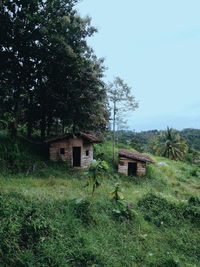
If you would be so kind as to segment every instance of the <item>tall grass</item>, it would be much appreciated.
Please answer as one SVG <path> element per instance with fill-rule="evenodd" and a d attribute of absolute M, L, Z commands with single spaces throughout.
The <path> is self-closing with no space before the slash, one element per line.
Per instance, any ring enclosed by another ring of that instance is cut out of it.
<path fill-rule="evenodd" d="M 0 266 L 114 266 L 198 266 L 200 259 L 199 237 L 200 233 L 200 202 L 198 198 L 200 187 L 200 171 L 198 167 L 181 162 L 177 162 L 160 158 L 155 158 L 156 161 L 164 161 L 169 165 L 160 167 L 155 164 L 148 166 L 146 176 L 142 178 L 125 176 L 117 173 L 112 166 L 112 146 L 110 142 L 95 146 L 95 158 L 100 157 L 109 162 L 110 168 L 108 172 L 100 178 L 102 184 L 96 191 L 94 197 L 91 196 L 92 189 L 90 185 L 86 187 L 88 177 L 84 171 L 75 171 L 62 163 L 52 163 L 45 159 L 45 165 L 26 175 L 23 168 L 16 173 L 7 171 L 0 173 Z M 121 203 L 110 199 L 109 193 L 113 191 L 116 183 L 120 183 L 120 190 L 125 198 Z M 20 146 L 20 153 L 27 153 L 31 158 L 32 162 L 44 162 L 38 154 Z"/>

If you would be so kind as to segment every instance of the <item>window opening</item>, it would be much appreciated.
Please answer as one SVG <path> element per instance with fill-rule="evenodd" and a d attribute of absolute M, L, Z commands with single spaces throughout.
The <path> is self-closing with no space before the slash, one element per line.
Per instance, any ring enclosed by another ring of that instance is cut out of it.
<path fill-rule="evenodd" d="M 65 154 L 65 148 L 60 148 L 60 154 L 63 155 Z"/>

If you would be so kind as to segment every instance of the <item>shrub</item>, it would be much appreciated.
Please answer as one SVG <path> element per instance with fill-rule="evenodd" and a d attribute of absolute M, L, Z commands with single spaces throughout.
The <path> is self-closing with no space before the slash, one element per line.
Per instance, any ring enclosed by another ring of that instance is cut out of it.
<path fill-rule="evenodd" d="M 136 211 L 133 210 L 132 203 L 129 203 L 125 201 L 119 201 L 119 199 L 116 203 L 115 208 L 112 210 L 113 214 L 115 220 L 120 221 L 130 221 L 134 219 L 137 215 Z"/>
<path fill-rule="evenodd" d="M 90 201 L 80 198 L 78 199 L 74 199 L 70 201 L 69 202 L 70 206 L 73 210 L 73 212 L 76 218 L 78 218 L 80 221 L 84 226 L 88 226 L 95 223 L 95 221 L 91 213 L 91 208 L 90 210 L 91 203 Z"/>
<path fill-rule="evenodd" d="M 17 173 L 22 172 L 26 173 L 31 171 L 32 168 L 32 172 L 37 171 L 36 165 L 42 164 L 41 157 L 42 156 L 38 156 L 42 153 L 43 148 L 40 145 L 40 154 L 39 151 L 38 150 L 36 154 L 36 149 L 37 145 L 31 145 L 22 140 L 23 139 L 18 138 L 17 142 L 15 143 L 9 138 L 4 136 L 0 136 L 0 165 L 1 171 L 7 172 L 8 173 L 12 173 L 16 174 Z"/>
<path fill-rule="evenodd" d="M 163 226 L 175 226 L 180 224 L 187 220 L 197 225 L 200 223 L 200 211 L 199 205 L 198 203 L 198 207 L 190 205 L 192 204 L 190 203 L 197 203 L 198 200 L 191 198 L 190 197 L 189 204 L 177 204 L 168 202 L 167 200 L 159 196 L 157 196 L 153 194 L 149 194 L 145 196 L 138 202 L 138 209 L 143 215 L 145 220 L 149 221 L 153 223 L 158 227 Z"/>

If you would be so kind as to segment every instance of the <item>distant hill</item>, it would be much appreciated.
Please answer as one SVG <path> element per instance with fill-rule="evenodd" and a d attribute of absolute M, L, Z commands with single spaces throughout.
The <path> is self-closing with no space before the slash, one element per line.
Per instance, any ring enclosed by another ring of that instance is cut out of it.
<path fill-rule="evenodd" d="M 181 136 L 188 140 L 188 144 L 192 147 L 197 150 L 200 150 L 200 129 L 186 128 L 188 129 L 185 129 L 180 132 Z"/>
<path fill-rule="evenodd" d="M 125 144 L 129 143 L 132 139 L 136 138 L 142 146 L 146 146 L 153 138 L 153 137 L 161 135 L 162 131 L 158 130 L 154 129 L 156 130 L 143 131 L 141 132 L 129 131 L 121 130 L 117 132 L 118 140 L 119 143 L 123 143 Z M 181 131 L 179 131 L 181 136 L 186 139 L 188 140 L 188 144 L 193 148 L 197 150 L 200 150 L 200 129 L 199 129 L 188 128 Z"/>

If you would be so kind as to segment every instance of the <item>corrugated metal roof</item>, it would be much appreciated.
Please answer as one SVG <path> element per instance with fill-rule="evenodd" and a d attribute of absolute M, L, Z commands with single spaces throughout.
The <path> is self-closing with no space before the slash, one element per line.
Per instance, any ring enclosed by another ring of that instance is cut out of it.
<path fill-rule="evenodd" d="M 129 150 L 128 150 L 123 149 L 119 150 L 119 156 L 121 156 L 127 158 L 133 159 L 144 162 L 148 162 L 155 163 L 154 160 L 149 157 L 149 156 L 141 154 L 141 153 L 129 151 Z"/>

